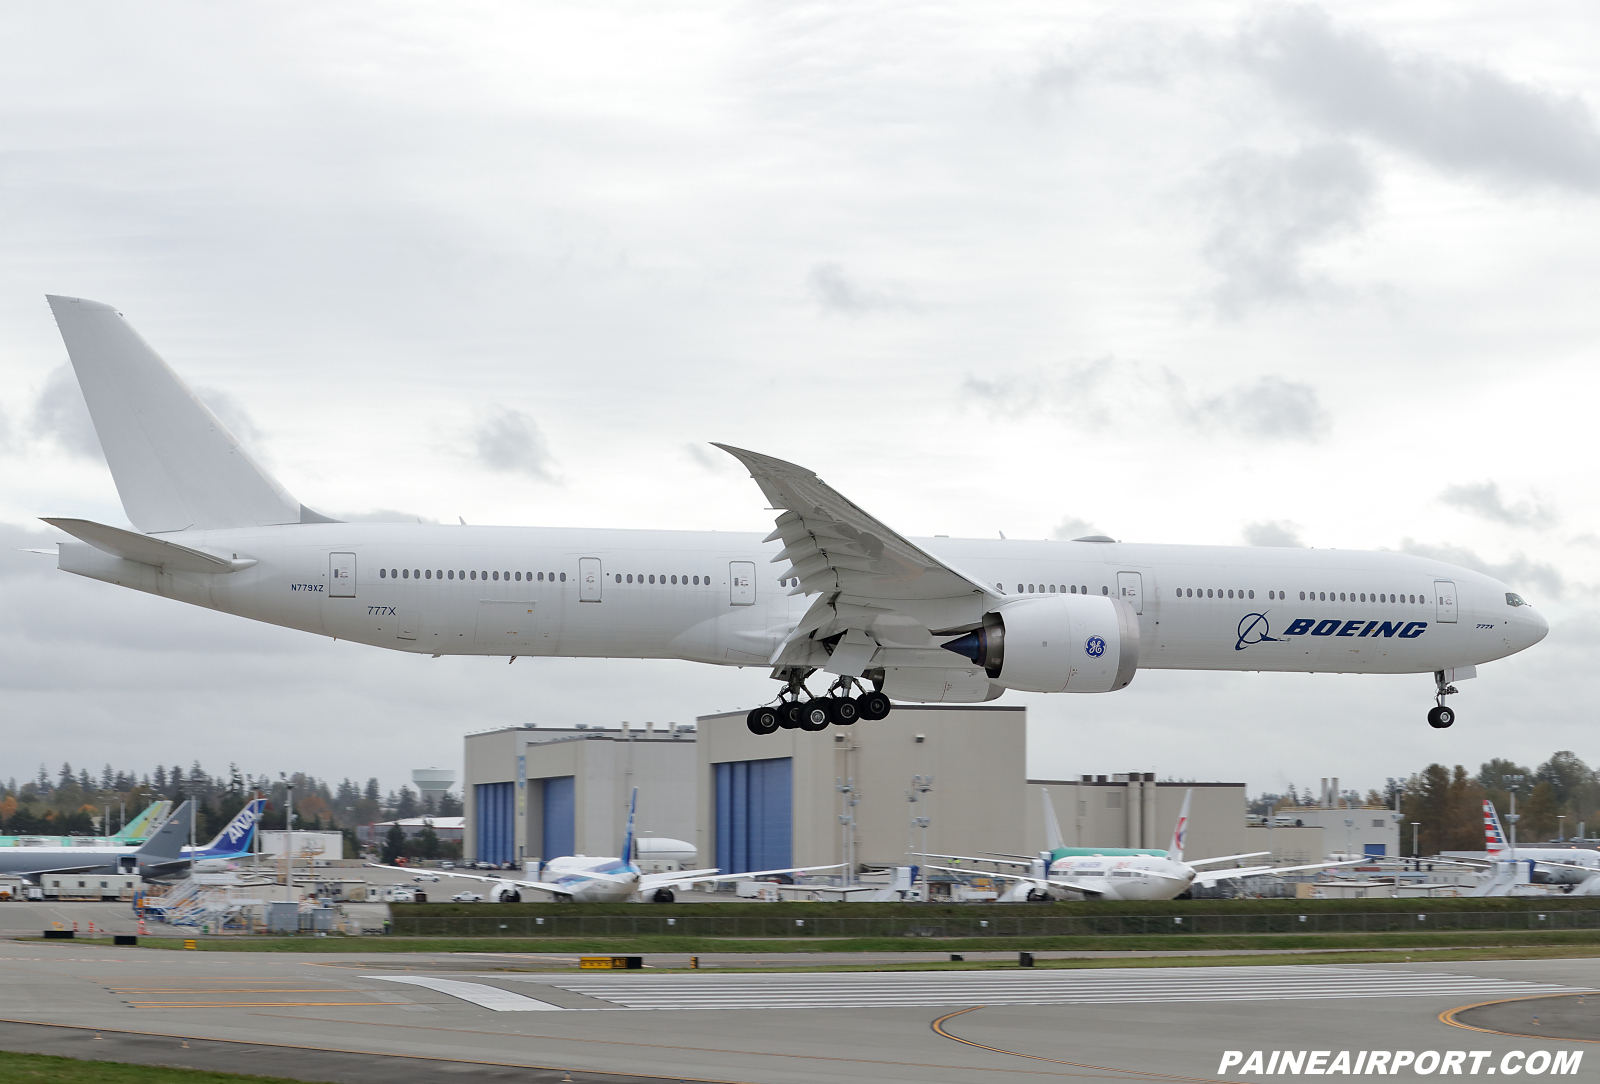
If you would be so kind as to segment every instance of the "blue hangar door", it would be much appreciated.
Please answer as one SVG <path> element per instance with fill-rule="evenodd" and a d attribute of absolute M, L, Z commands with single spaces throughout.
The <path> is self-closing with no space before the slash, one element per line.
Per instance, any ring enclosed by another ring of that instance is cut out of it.
<path fill-rule="evenodd" d="M 716 825 L 716 865 L 724 872 L 733 873 L 790 867 L 792 863 L 792 757 L 714 764 Z"/>
<path fill-rule="evenodd" d="M 556 858 L 575 854 L 575 776 L 544 778 L 542 789 L 542 822 L 543 826 L 541 860 L 546 863 Z"/>
<path fill-rule="evenodd" d="M 514 861 L 514 782 L 475 785 L 475 811 L 476 861 L 500 863 Z"/>

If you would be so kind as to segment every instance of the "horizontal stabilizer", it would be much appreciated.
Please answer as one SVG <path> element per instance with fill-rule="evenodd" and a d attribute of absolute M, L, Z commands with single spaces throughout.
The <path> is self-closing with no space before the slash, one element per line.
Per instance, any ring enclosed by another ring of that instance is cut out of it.
<path fill-rule="evenodd" d="M 238 559 L 226 558 L 165 540 L 86 520 L 67 518 L 43 518 L 46 522 L 104 552 L 125 559 L 167 570 L 216 574 L 240 571 L 257 563 L 254 559 Z"/>

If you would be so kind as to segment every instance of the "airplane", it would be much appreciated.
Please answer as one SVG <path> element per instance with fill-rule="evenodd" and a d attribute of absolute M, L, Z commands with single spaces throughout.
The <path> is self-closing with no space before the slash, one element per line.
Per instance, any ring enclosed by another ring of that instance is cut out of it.
<path fill-rule="evenodd" d="M 1193 887 L 1210 887 L 1221 881 L 1371 862 L 1369 858 L 1283 867 L 1267 865 L 1202 871 L 1200 867 L 1265 855 L 1265 851 L 1188 861 L 1183 858 L 1193 791 L 1187 790 L 1168 848 L 1064 848 L 1047 793 L 1043 790 L 1052 859 L 1043 854 L 1030 862 L 1009 861 L 1002 857 L 932 856 L 1005 865 L 1030 865 L 1030 874 L 991 873 L 987 875 L 1011 881 L 1031 899 L 1075 899 L 1133 901 L 1186 898 Z M 970 873 L 974 870 L 943 866 L 929 866 L 948 873 Z"/>
<path fill-rule="evenodd" d="M 553 859 L 542 870 L 548 880 L 494 877 L 447 870 L 429 871 L 440 876 L 467 879 L 492 884 L 490 902 L 520 902 L 520 890 L 527 889 L 548 893 L 557 902 L 633 902 L 674 903 L 676 892 L 695 882 L 737 880 L 841 868 L 839 864 L 723 874 L 716 868 L 654 873 L 643 873 L 634 862 L 634 823 L 638 789 L 633 788 L 620 857 L 567 856 Z M 413 872 L 411 868 L 368 863 L 371 867 Z"/>
<path fill-rule="evenodd" d="M 248 802 L 210 842 L 203 846 L 183 847 L 183 856 L 194 863 L 193 869 L 197 872 L 231 869 L 233 860 L 249 856 L 261 814 L 267 803 L 267 798 L 258 797 Z"/>
<path fill-rule="evenodd" d="M 1494 804 L 1486 799 L 1482 801 L 1487 860 L 1453 857 L 1450 861 L 1488 868 L 1491 872 L 1485 886 L 1505 882 L 1507 875 L 1497 873 L 1503 865 L 1513 866 L 1527 862 L 1530 884 L 1585 886 L 1592 881 L 1585 891 L 1566 890 L 1579 895 L 1600 894 L 1600 851 L 1575 847 L 1523 846 L 1511 847 Z"/>
<path fill-rule="evenodd" d="M 148 805 L 115 834 L 102 837 L 75 836 L 21 835 L 0 836 L 0 847 L 88 847 L 133 846 L 143 843 L 173 807 L 173 801 L 161 800 Z"/>
<path fill-rule="evenodd" d="M 0 850 L 0 874 L 15 874 L 36 880 L 42 875 L 55 873 L 116 874 L 138 874 L 147 880 L 179 872 L 190 863 L 183 853 L 183 843 L 191 830 L 195 804 L 187 801 L 157 831 L 138 848 L 114 847 L 25 847 Z"/>
<path fill-rule="evenodd" d="M 885 717 L 895 702 L 978 703 L 1017 691 L 1099 694 L 1127 688 L 1138 669 L 1433 674 L 1431 727 L 1448 728 L 1456 718 L 1445 699 L 1481 665 L 1527 649 L 1546 637 L 1549 623 L 1521 596 L 1493 577 L 1430 558 L 1392 552 L 1126 543 L 1096 534 L 1066 542 L 905 537 L 799 465 L 724 444 L 715 445 L 743 463 L 777 515 L 772 533 L 515 527 L 341 522 L 310 509 L 269 474 L 111 304 L 51 294 L 52 308 L 132 530 L 76 518 L 44 518 L 74 539 L 49 550 L 62 571 L 263 622 L 434 658 L 456 655 L 667 658 L 717 665 L 770 667 L 780 691 L 746 718 L 750 731 L 815 730 Z M 817 674 L 832 682 L 820 697 L 806 685 Z"/>

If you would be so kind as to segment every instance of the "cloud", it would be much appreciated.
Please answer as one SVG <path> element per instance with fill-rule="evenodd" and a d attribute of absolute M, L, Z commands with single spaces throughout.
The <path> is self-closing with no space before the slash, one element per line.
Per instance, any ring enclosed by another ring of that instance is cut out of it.
<path fill-rule="evenodd" d="M 1193 392 L 1171 369 L 1108 358 L 1033 374 L 1004 374 L 989 378 L 968 377 L 961 388 L 966 396 L 996 412 L 1016 416 L 1042 411 L 1068 418 L 1076 428 L 1107 429 L 1126 417 L 1125 403 L 1136 402 L 1174 425 L 1199 433 L 1231 433 L 1238 436 L 1270 440 L 1320 441 L 1331 431 L 1331 419 L 1313 386 L 1272 375 L 1243 380 L 1210 394 Z"/>
<path fill-rule="evenodd" d="M 1531 584 L 1550 598 L 1561 598 L 1566 588 L 1565 581 L 1559 571 L 1547 563 L 1535 561 L 1520 553 L 1513 554 L 1508 561 L 1498 564 L 1485 560 L 1472 550 L 1448 544 L 1429 544 L 1406 538 L 1399 547 L 1402 552 L 1443 561 L 1486 574 L 1504 582 L 1514 588 L 1525 588 Z"/>
<path fill-rule="evenodd" d="M 1516 81 L 1486 66 L 1394 49 L 1370 34 L 1339 27 L 1320 6 L 1283 4 L 1266 7 L 1238 33 L 1233 47 L 1236 60 L 1265 83 L 1273 96 L 1329 132 L 1363 136 L 1446 170 L 1473 173 L 1505 182 L 1545 184 L 1588 192 L 1600 191 L 1600 126 L 1583 100 Z"/>
<path fill-rule="evenodd" d="M 916 310 L 921 307 L 901 289 L 882 286 L 868 287 L 849 277 L 840 264 L 830 262 L 814 266 L 808 277 L 808 285 L 814 301 L 825 313 L 858 316 L 887 312 Z"/>
<path fill-rule="evenodd" d="M 85 401 L 71 366 L 64 362 L 50 373 L 33 408 L 29 429 L 35 437 L 53 440 L 64 449 L 76 455 L 102 459 L 103 453 Z"/>
<path fill-rule="evenodd" d="M 1051 537 L 1060 540 L 1068 540 L 1091 535 L 1099 535 L 1104 533 L 1087 520 L 1072 516 L 1067 516 L 1052 530 Z"/>
<path fill-rule="evenodd" d="M 1242 536 L 1246 545 L 1260 547 L 1305 547 L 1305 543 L 1301 538 L 1299 525 L 1285 520 L 1261 521 L 1248 524 L 1242 529 Z"/>
<path fill-rule="evenodd" d="M 241 443 L 254 454 L 264 442 L 264 435 L 244 406 L 230 394 L 216 389 L 195 387 L 193 391 Z"/>
<path fill-rule="evenodd" d="M 1371 207 L 1377 184 L 1360 151 L 1349 142 L 1335 141 L 1310 145 L 1282 155 L 1247 149 L 1228 153 L 1215 163 L 1200 187 L 1202 198 L 1215 213 L 1201 253 L 1222 278 L 1213 295 L 1218 309 L 1227 315 L 1238 315 L 1256 305 L 1299 300 L 1330 291 L 1331 284 L 1307 263 L 1315 247 L 1358 231 Z"/>
<path fill-rule="evenodd" d="M 1471 515 L 1493 522 L 1515 527 L 1545 528 L 1553 525 L 1558 519 L 1553 509 L 1542 503 L 1524 501 L 1511 505 L 1506 503 L 1496 482 L 1487 481 L 1479 483 L 1451 484 L 1439 495 L 1441 501 Z"/>
<path fill-rule="evenodd" d="M 526 413 L 507 407 L 498 407 L 488 414 L 471 433 L 477 456 L 484 464 L 495 470 L 525 474 L 548 481 L 554 481 L 554 461 L 545 445 L 544 439 L 535 421 Z"/>

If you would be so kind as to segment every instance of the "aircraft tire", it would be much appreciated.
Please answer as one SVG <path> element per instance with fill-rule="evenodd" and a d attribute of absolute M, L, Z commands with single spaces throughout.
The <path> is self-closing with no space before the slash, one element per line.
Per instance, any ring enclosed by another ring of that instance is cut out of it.
<path fill-rule="evenodd" d="M 751 733 L 760 736 L 770 735 L 780 728 L 780 720 L 778 709 L 770 706 L 754 708 L 747 716 L 747 726 Z"/>
<path fill-rule="evenodd" d="M 831 721 L 835 725 L 846 726 L 854 724 L 860 716 L 860 707 L 856 700 L 848 698 L 832 698 L 827 701 L 830 708 Z"/>
<path fill-rule="evenodd" d="M 1428 714 L 1428 721 L 1430 726 L 1436 729 L 1443 729 L 1451 727 L 1455 720 L 1454 710 L 1442 704 L 1431 709 Z"/>
<path fill-rule="evenodd" d="M 816 698 L 801 705 L 799 728 L 810 733 L 824 730 L 829 726 L 834 714 L 829 698 Z"/>
<path fill-rule="evenodd" d="M 780 727 L 784 729 L 800 729 L 805 705 L 798 701 L 788 701 L 779 704 L 775 709 L 778 715 Z"/>
<path fill-rule="evenodd" d="M 866 721 L 876 721 L 887 717 L 892 709 L 892 704 L 888 697 L 880 692 L 874 691 L 862 695 L 856 698 L 856 702 L 859 708 L 859 718 Z"/>

